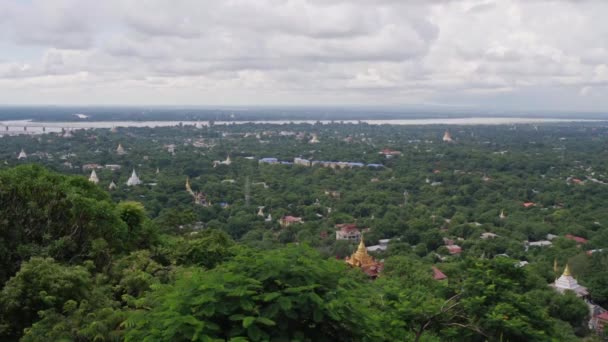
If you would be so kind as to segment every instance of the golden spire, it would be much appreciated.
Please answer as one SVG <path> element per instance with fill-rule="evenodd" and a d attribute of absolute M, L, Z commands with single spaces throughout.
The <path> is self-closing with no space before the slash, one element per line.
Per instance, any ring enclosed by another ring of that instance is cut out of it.
<path fill-rule="evenodd" d="M 362 254 L 367 254 L 367 250 L 365 245 L 364 243 L 364 239 L 361 235 L 360 242 L 357 249 L 357 253 Z"/>
<path fill-rule="evenodd" d="M 570 269 L 568 264 L 566 264 L 566 266 L 564 270 L 562 275 L 565 276 L 572 276 L 571 273 Z"/>
<path fill-rule="evenodd" d="M 554 264 L 553 267 L 554 273 L 558 273 L 558 265 L 556 257 L 554 260 Z"/>

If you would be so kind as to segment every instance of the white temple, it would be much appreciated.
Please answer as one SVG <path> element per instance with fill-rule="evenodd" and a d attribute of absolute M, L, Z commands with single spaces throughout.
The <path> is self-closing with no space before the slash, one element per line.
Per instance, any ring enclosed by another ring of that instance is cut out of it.
<path fill-rule="evenodd" d="M 312 138 L 309 143 L 314 144 L 318 143 L 321 141 L 317 138 L 319 137 L 315 134 L 314 135 L 313 133 Z"/>
<path fill-rule="evenodd" d="M 219 165 L 225 165 L 229 166 L 232 163 L 230 158 L 228 154 L 226 160 L 222 161 L 217 161 L 219 160 L 213 161 L 213 166 L 214 168 L 218 166 Z"/>
<path fill-rule="evenodd" d="M 265 215 L 263 211 L 264 207 L 265 208 L 264 206 L 261 206 L 257 208 L 259 209 L 257 215 L 257 216 L 264 217 Z"/>
<path fill-rule="evenodd" d="M 133 170 L 131 177 L 128 180 L 126 184 L 128 185 L 126 186 L 133 186 L 138 185 L 142 183 L 140 179 L 138 177 L 134 169 Z"/>
<path fill-rule="evenodd" d="M 589 294 L 587 288 L 583 286 L 579 285 L 575 278 L 572 276 L 568 265 L 566 265 L 562 275 L 552 284 L 550 285 L 558 291 L 558 292 L 563 293 L 568 290 L 573 291 L 576 295 L 580 297 L 584 297 Z"/>
<path fill-rule="evenodd" d="M 506 217 L 505 212 L 504 214 L 504 210 L 501 210 L 499 217 L 501 219 L 505 219 Z"/>
<path fill-rule="evenodd" d="M 19 160 L 24 159 L 28 158 L 27 157 L 27 155 L 24 150 L 25 149 L 21 149 L 20 153 L 19 154 L 17 159 Z"/>
<path fill-rule="evenodd" d="M 453 140 L 450 133 L 446 130 L 445 132 L 442 140 L 445 142 L 453 142 Z"/>
<path fill-rule="evenodd" d="M 113 190 L 117 188 L 117 185 L 112 181 L 108 187 L 109 190 Z"/>
<path fill-rule="evenodd" d="M 116 153 L 119 155 L 125 155 L 126 153 L 126 152 L 120 143 L 119 142 L 118 148 L 117 146 Z"/>
<path fill-rule="evenodd" d="M 95 170 L 92 170 L 91 175 L 90 173 L 89 181 L 93 183 L 97 184 L 99 183 L 99 179 L 97 175 L 96 174 Z"/>

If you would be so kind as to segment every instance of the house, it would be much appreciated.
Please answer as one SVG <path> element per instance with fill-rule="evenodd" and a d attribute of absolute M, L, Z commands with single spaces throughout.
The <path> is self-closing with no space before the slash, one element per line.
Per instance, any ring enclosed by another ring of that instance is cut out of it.
<path fill-rule="evenodd" d="M 402 152 L 393 150 L 386 148 L 379 152 L 379 154 L 383 155 L 388 159 L 393 157 L 402 155 Z"/>
<path fill-rule="evenodd" d="M 498 235 L 494 233 L 489 232 L 485 232 L 481 234 L 481 239 L 492 239 L 498 237 Z"/>
<path fill-rule="evenodd" d="M 298 158 L 294 158 L 293 164 L 307 167 L 311 166 L 311 161 L 306 159 Z"/>
<path fill-rule="evenodd" d="M 446 247 L 451 255 L 457 255 L 461 253 L 462 252 L 462 248 L 460 246 L 456 245 L 447 245 Z"/>
<path fill-rule="evenodd" d="M 259 164 L 278 164 L 279 162 L 277 158 L 263 158 L 258 161 Z"/>
<path fill-rule="evenodd" d="M 589 326 L 594 330 L 599 333 L 603 333 L 605 329 L 608 324 L 608 311 L 604 311 L 600 313 L 595 315 L 594 315 L 590 322 Z"/>
<path fill-rule="evenodd" d="M 106 163 L 105 168 L 112 171 L 117 171 L 121 169 L 121 165 L 115 164 L 107 164 Z"/>
<path fill-rule="evenodd" d="M 538 240 L 540 241 L 536 241 L 532 242 L 526 241 L 525 244 L 527 246 L 541 247 L 550 246 L 552 245 L 552 242 L 547 240 Z"/>
<path fill-rule="evenodd" d="M 571 234 L 566 234 L 565 237 L 566 238 L 574 241 L 578 243 L 576 244 L 585 244 L 589 241 L 587 239 L 577 236 L 575 236 Z"/>
<path fill-rule="evenodd" d="M 93 170 L 97 169 L 101 169 L 104 168 L 100 165 L 95 163 L 91 163 L 89 164 L 83 164 L 82 166 L 82 170 L 85 171 Z"/>
<path fill-rule="evenodd" d="M 534 207 L 536 204 L 533 202 L 524 202 L 523 205 L 526 208 Z"/>
<path fill-rule="evenodd" d="M 437 280 L 439 281 L 448 279 L 448 277 L 440 270 L 435 266 L 432 266 L 433 275 L 433 279 Z"/>
<path fill-rule="evenodd" d="M 361 237 L 361 233 L 355 224 L 336 224 L 335 227 L 339 229 L 336 232 L 336 240 L 345 240 L 354 241 L 358 242 Z"/>
<path fill-rule="evenodd" d="M 302 218 L 300 217 L 296 217 L 287 215 L 289 216 L 287 216 L 282 217 L 279 221 L 280 225 L 284 228 L 297 223 L 299 224 L 304 223 Z"/>
<path fill-rule="evenodd" d="M 370 252 L 382 251 L 386 251 L 388 247 L 388 243 L 390 242 L 390 239 L 380 239 L 378 245 L 375 245 L 367 247 L 367 250 Z"/>

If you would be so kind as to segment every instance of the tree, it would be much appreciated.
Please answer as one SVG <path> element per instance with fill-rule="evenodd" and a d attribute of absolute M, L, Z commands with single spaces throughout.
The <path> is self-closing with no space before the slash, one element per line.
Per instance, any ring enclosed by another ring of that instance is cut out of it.
<path fill-rule="evenodd" d="M 51 309 L 61 312 L 65 304 L 73 301 L 76 306 L 79 302 L 87 300 L 90 296 L 93 283 L 92 277 L 84 267 L 78 266 L 62 266 L 50 258 L 41 258 L 35 257 L 23 264 L 19 272 L 6 283 L 0 295 L 0 313 L 3 323 L 0 329 L 0 337 L 9 338 L 15 338 L 21 336 L 23 329 L 40 319 L 38 312 Z"/>
<path fill-rule="evenodd" d="M 127 232 L 127 225 L 121 220 L 107 194 L 82 177 L 72 177 L 50 172 L 40 166 L 27 165 L 0 171 L 0 211 L 0 284 L 19 269 L 21 261 L 26 260 L 31 256 L 49 256 L 61 261 L 73 261 L 84 260 L 88 258 L 94 240 L 104 239 L 111 250 L 118 252 L 124 249 L 123 243 Z"/>
<path fill-rule="evenodd" d="M 266 252 L 244 251 L 221 266 L 209 271 L 193 268 L 185 269 L 174 284 L 156 286 L 140 310 L 132 315 L 124 324 L 127 329 L 126 341 L 157 340 L 188 341 L 202 341 L 216 339 L 235 341 L 249 339 L 255 341 L 272 339 L 289 340 L 293 339 L 319 341 L 383 340 L 382 331 L 376 324 L 376 318 L 367 307 L 365 297 L 358 297 L 365 283 L 355 281 L 342 263 L 332 260 L 322 260 L 318 254 L 307 247 L 290 247 Z M 362 276 L 358 271 L 352 275 Z"/>

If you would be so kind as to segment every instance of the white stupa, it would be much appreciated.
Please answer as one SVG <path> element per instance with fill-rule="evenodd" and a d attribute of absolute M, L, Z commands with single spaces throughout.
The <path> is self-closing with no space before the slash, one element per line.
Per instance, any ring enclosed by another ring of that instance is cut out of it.
<path fill-rule="evenodd" d="M 263 217 L 265 216 L 263 210 L 265 207 L 263 206 L 258 207 L 258 210 L 259 208 L 257 215 L 258 216 Z"/>
<path fill-rule="evenodd" d="M 133 169 L 131 177 L 128 180 L 126 184 L 128 185 L 126 186 L 134 186 L 138 185 L 142 183 L 140 179 L 138 177 L 135 170 Z"/>
<path fill-rule="evenodd" d="M 27 155 L 24 150 L 25 149 L 21 149 L 20 153 L 19 154 L 17 159 L 19 160 L 23 159 L 27 159 Z"/>
<path fill-rule="evenodd" d="M 573 291 L 577 296 L 582 297 L 589 295 L 587 288 L 583 286 L 579 285 L 575 278 L 572 276 L 568 265 L 567 264 L 562 274 L 554 283 L 550 285 L 555 288 L 558 292 L 563 293 L 568 290 Z"/>
<path fill-rule="evenodd" d="M 93 183 L 97 184 L 99 183 L 99 179 L 97 175 L 96 174 L 95 170 L 92 170 L 91 175 L 90 173 L 89 181 Z"/>
<path fill-rule="evenodd" d="M 309 143 L 313 144 L 320 143 L 320 140 L 319 140 L 317 135 L 313 133 L 312 138 L 309 142 Z"/>
<path fill-rule="evenodd" d="M 117 185 L 112 181 L 108 187 L 109 190 L 113 190 L 117 188 Z"/>
<path fill-rule="evenodd" d="M 268 215 L 265 220 L 265 222 L 272 222 L 272 218 L 271 214 L 268 214 Z"/>
<path fill-rule="evenodd" d="M 506 217 L 505 212 L 504 214 L 504 210 L 501 210 L 499 217 L 501 219 L 505 219 Z"/>
<path fill-rule="evenodd" d="M 442 140 L 445 142 L 451 142 L 449 143 L 453 142 L 453 140 L 450 133 L 446 130 L 443 136 Z"/>
<path fill-rule="evenodd" d="M 119 142 L 118 148 L 117 146 L 116 153 L 119 155 L 125 155 L 126 153 L 126 152 L 120 143 Z"/>

